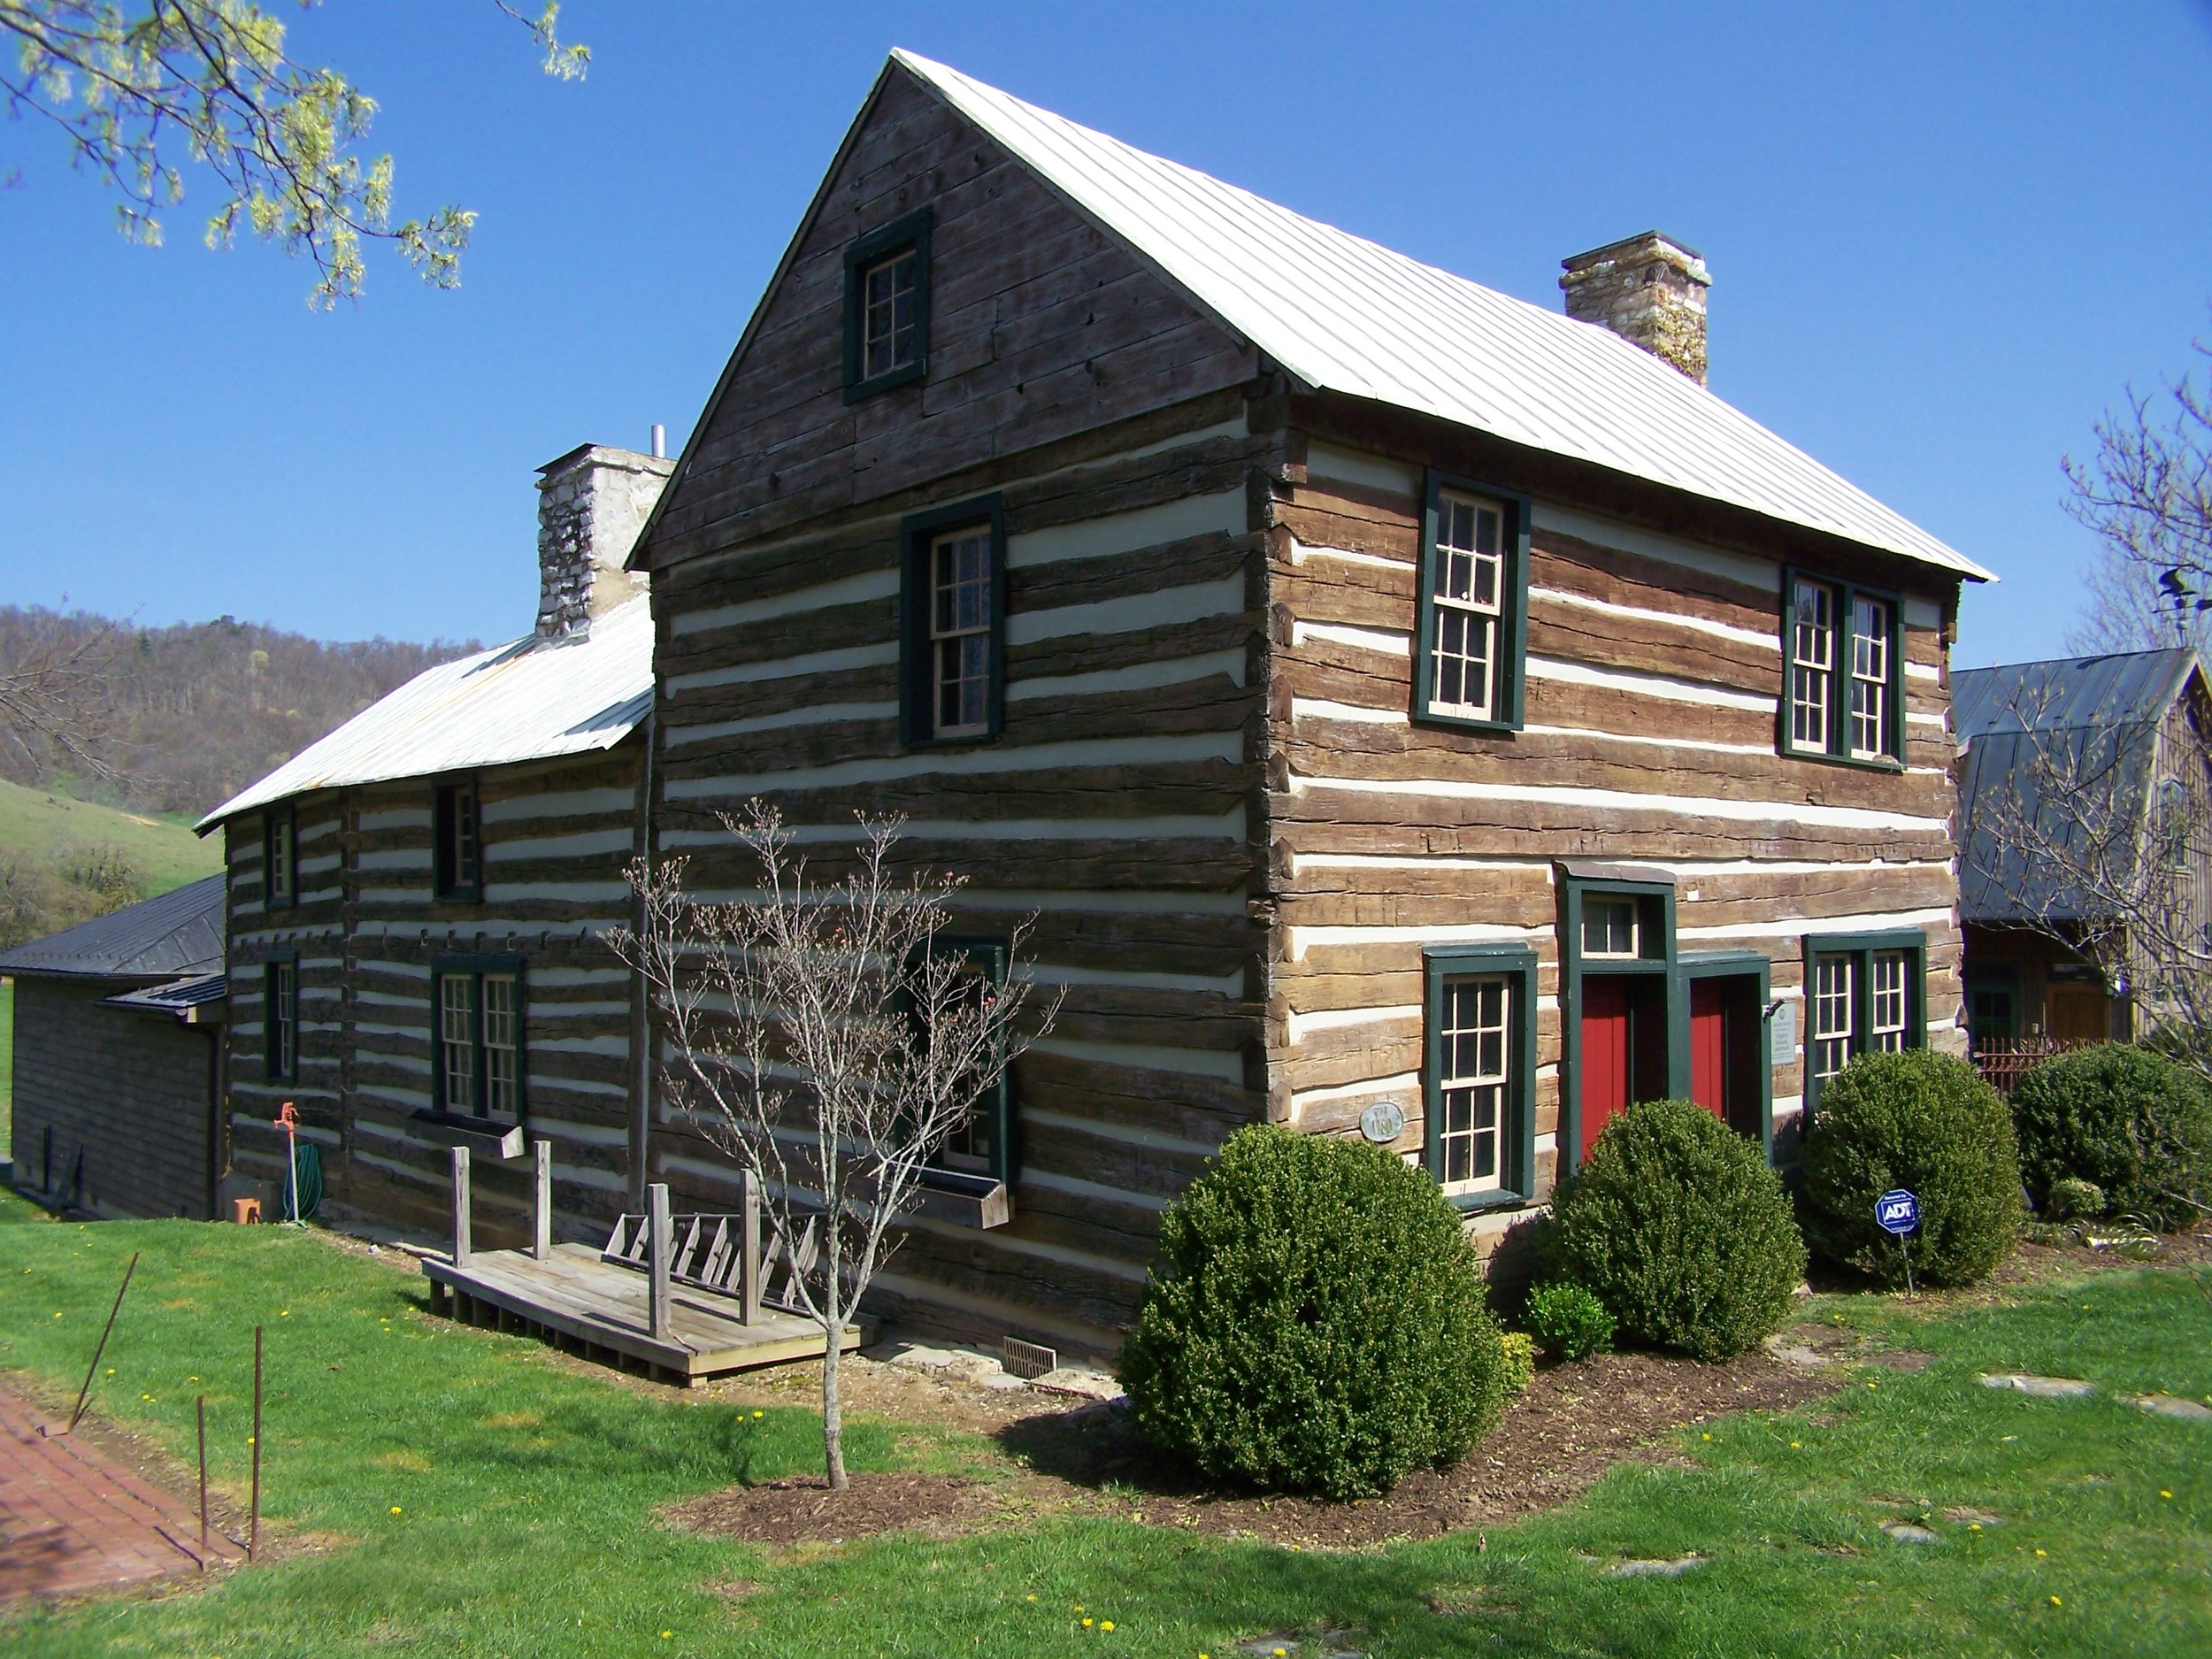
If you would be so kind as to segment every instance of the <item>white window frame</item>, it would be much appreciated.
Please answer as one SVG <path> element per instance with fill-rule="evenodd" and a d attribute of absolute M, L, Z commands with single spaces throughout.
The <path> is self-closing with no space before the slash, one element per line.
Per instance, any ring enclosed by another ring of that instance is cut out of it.
<path fill-rule="evenodd" d="M 930 537 L 928 562 L 930 730 L 935 739 L 982 735 L 989 731 L 990 653 L 993 648 L 993 527 L 986 521 L 939 533 Z M 949 723 L 945 718 L 947 691 L 954 687 L 959 710 L 974 716 Z M 962 574 L 958 563 L 963 549 L 972 549 L 975 562 L 972 574 Z M 958 610 L 958 596 L 964 595 L 976 602 L 974 612 L 964 617 Z M 949 552 L 955 561 L 949 581 L 946 581 L 941 563 Z M 949 614 L 945 604 L 949 597 L 956 601 Z"/>
<path fill-rule="evenodd" d="M 1835 668 L 1838 594 L 1832 587 L 1801 578 L 1797 580 L 1792 614 L 1790 709 L 1792 747 L 1800 750 L 1819 754 L 1830 749 L 1832 679 Z M 1807 616 L 1808 599 L 1818 601 L 1812 616 Z"/>
<path fill-rule="evenodd" d="M 1445 1025 L 1441 1035 L 1442 1064 L 1436 1096 L 1441 1120 L 1436 1131 L 1443 1190 L 1451 1196 L 1503 1191 L 1509 1150 L 1515 979 L 1512 975 L 1478 974 L 1449 977 L 1444 983 Z M 1490 1165 L 1486 1172 L 1479 1168 L 1486 1149 Z M 1460 1023 L 1470 1013 L 1471 1023 Z"/>
<path fill-rule="evenodd" d="M 1855 1053 L 1857 956 L 1847 952 L 1823 953 L 1814 957 L 1806 1061 L 1809 1075 L 1824 1080 L 1840 1072 Z M 1834 1064 L 1828 1064 L 1830 1045 L 1833 1045 Z"/>
<path fill-rule="evenodd" d="M 1422 646 L 1429 654 L 1429 713 L 1460 718 L 1490 720 L 1500 704 L 1506 628 L 1508 559 L 1505 541 L 1511 518 L 1502 503 L 1459 490 L 1440 488 L 1431 597 L 1433 621 L 1432 635 Z M 1448 663 L 1457 664 L 1462 697 L 1455 702 L 1440 695 Z M 1471 668 L 1479 659 L 1482 667 L 1479 700 L 1465 696 Z M 1470 653 L 1466 641 L 1479 627 L 1486 642 L 1480 658 Z M 1462 633 L 1457 649 L 1447 649 L 1447 635 L 1455 623 Z M 1464 511 L 1468 521 L 1464 545 L 1458 538 L 1458 515 Z M 1489 600 L 1480 598 L 1481 577 L 1486 572 L 1489 578 Z M 1490 547 L 1483 549 L 1482 534 L 1486 515 L 1490 526 Z M 1465 593 L 1451 591 L 1463 570 Z"/>
<path fill-rule="evenodd" d="M 1913 956 L 1911 952 L 1893 949 L 1870 952 L 1869 965 L 1869 1029 L 1867 1047 L 1870 1051 L 1899 1052 L 1905 1048 L 1911 1024 L 1910 976 Z"/>
<path fill-rule="evenodd" d="M 1580 954 L 1585 960 L 1633 960 L 1641 957 L 1641 904 L 1634 896 L 1597 893 L 1586 895 L 1581 904 L 1582 936 Z M 1628 917 L 1626 949 L 1613 948 L 1614 919 L 1624 909 Z M 1592 925 L 1603 913 L 1604 946 L 1592 949 Z"/>
<path fill-rule="evenodd" d="M 1851 596 L 1851 681 L 1848 710 L 1850 751 L 1853 758 L 1863 760 L 1894 760 L 1887 747 L 1890 728 L 1891 651 L 1895 622 L 1891 602 L 1869 595 L 1854 593 Z M 1874 734 L 1874 746 L 1867 747 L 1861 739 L 1870 725 Z M 1862 629 L 1862 619 L 1870 613 L 1880 626 Z"/>

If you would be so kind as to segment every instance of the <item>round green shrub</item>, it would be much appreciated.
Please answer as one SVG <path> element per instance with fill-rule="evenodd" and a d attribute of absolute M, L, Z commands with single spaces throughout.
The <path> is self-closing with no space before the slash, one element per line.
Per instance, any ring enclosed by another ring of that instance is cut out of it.
<path fill-rule="evenodd" d="M 2148 1049 L 2111 1042 L 2055 1056 L 2031 1069 L 2016 1087 L 2011 1103 L 2024 1179 L 2039 1207 L 2048 1210 L 2069 1178 L 2100 1187 L 2107 1211 L 2135 1216 L 2162 1231 L 2185 1227 L 2204 1213 L 2197 1206 L 2212 1199 L 2212 1096 L 2194 1072 Z"/>
<path fill-rule="evenodd" d="M 1584 1286 L 1562 1279 L 1537 1286 L 1529 1294 L 1525 1317 L 1537 1340 L 1553 1358 L 1573 1362 L 1611 1348 L 1616 1323 L 1603 1303 Z"/>
<path fill-rule="evenodd" d="M 1524 1393 L 1533 1381 L 1535 1368 L 1535 1340 L 1527 1333 L 1506 1330 L 1501 1337 L 1502 1360 L 1502 1384 L 1503 1396 L 1510 1398 Z"/>
<path fill-rule="evenodd" d="M 1163 1220 L 1159 1256 L 1117 1368 L 1141 1432 L 1213 1477 L 1341 1498 L 1385 1493 L 1412 1468 L 1458 1460 L 1493 1426 L 1501 1409 L 1505 1362 L 1476 1255 L 1455 1211 L 1429 1176 L 1376 1147 L 1256 1125 L 1239 1131 Z"/>
<path fill-rule="evenodd" d="M 2063 1177 L 2051 1183 L 2045 1207 L 2053 1220 L 2094 1220 L 2106 1212 L 2107 1203 L 2102 1189 L 2093 1183 L 2076 1177 Z"/>
<path fill-rule="evenodd" d="M 1965 1060 L 1925 1049 L 1862 1055 L 1825 1083 L 1805 1136 L 1802 1194 L 1809 1238 L 1824 1258 L 1893 1285 L 1905 1282 L 1908 1250 L 1915 1281 L 1943 1286 L 1969 1283 L 1986 1276 L 2012 1251 L 2024 1221 L 2017 1150 L 2010 1116 L 2003 1102 Z M 1918 1199 L 1922 1221 L 1903 1247 L 1874 1219 L 1878 1195 L 1897 1187 L 1910 1190 Z"/>
<path fill-rule="evenodd" d="M 1692 1102 L 1662 1101 L 1636 1104 L 1604 1129 L 1581 1170 L 1555 1196 L 1551 1249 L 1559 1273 L 1595 1293 L 1625 1338 L 1712 1360 L 1742 1352 L 1780 1327 L 1804 1274 L 1805 1249 L 1783 1187 L 1758 1148 Z"/>

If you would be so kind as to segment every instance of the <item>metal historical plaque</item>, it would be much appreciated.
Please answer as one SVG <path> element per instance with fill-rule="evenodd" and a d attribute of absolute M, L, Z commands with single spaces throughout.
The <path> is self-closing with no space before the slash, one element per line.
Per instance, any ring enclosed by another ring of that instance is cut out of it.
<path fill-rule="evenodd" d="M 1795 1061 L 1797 1048 L 1797 1003 L 1786 1001 L 1777 1004 L 1769 1023 L 1770 1064 L 1776 1066 L 1786 1066 Z"/>
<path fill-rule="evenodd" d="M 1361 1133 L 1367 1141 L 1377 1145 L 1387 1145 L 1395 1141 L 1404 1130 L 1406 1122 L 1404 1110 L 1394 1101 L 1385 1099 L 1371 1103 L 1361 1114 L 1359 1123 Z"/>

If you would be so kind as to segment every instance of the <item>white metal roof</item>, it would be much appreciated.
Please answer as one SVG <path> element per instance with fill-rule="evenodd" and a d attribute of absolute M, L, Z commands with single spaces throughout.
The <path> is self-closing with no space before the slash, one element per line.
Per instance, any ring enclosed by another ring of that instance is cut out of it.
<path fill-rule="evenodd" d="M 1601 326 L 1581 323 L 1425 265 L 1055 115 L 908 51 L 892 57 L 1102 224 L 1151 259 L 1197 302 L 1310 387 L 1386 403 L 1836 535 L 1978 580 L 1989 573 L 1692 380 Z"/>
<path fill-rule="evenodd" d="M 654 631 L 649 600 L 642 595 L 596 619 L 585 639 L 555 642 L 530 637 L 426 671 L 383 698 L 202 819 L 203 832 L 231 816 L 311 790 L 487 767 L 606 749 L 622 740 L 644 718 L 651 704 Z"/>

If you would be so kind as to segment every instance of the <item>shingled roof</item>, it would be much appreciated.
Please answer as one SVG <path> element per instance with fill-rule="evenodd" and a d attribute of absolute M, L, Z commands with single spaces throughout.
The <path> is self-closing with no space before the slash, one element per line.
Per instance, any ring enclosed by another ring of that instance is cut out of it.
<path fill-rule="evenodd" d="M 226 877 L 219 873 L 0 954 L 0 974 L 163 980 L 221 971 L 225 956 Z"/>
<path fill-rule="evenodd" d="M 1695 382 L 1608 330 L 1496 292 L 1062 118 L 909 51 L 895 50 L 885 73 L 907 72 L 1014 155 L 1090 219 L 1148 261 L 1198 305 L 1265 353 L 1305 387 L 1396 406 L 1842 538 L 1973 580 L 1990 580 L 1988 572 Z"/>

